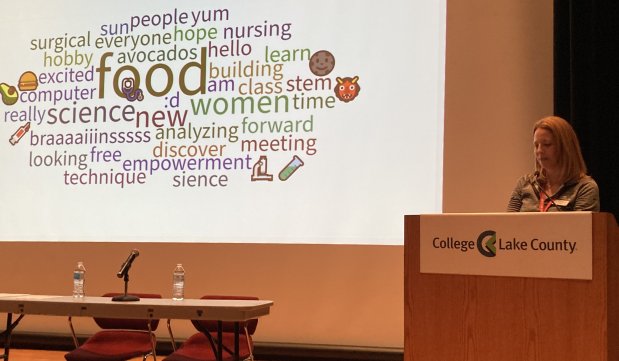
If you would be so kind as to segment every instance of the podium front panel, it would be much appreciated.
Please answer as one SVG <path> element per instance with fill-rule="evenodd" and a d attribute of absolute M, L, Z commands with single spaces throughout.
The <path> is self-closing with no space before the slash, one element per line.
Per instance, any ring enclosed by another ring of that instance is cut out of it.
<path fill-rule="evenodd" d="M 503 276 L 579 279 L 592 279 L 592 212 L 553 213 L 505 213 L 420 215 L 420 272 L 425 273 L 434 273 Z"/>

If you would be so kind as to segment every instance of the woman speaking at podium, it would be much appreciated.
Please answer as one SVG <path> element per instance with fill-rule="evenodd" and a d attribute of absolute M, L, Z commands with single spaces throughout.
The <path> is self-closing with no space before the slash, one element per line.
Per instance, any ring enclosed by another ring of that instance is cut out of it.
<path fill-rule="evenodd" d="M 550 116 L 537 121 L 534 126 L 533 140 L 535 160 L 535 172 L 521 177 L 512 193 L 507 210 L 511 212 L 585 211 L 600 211 L 599 190 L 595 181 L 588 175 L 577 137 L 571 125 L 565 119 L 555 116 Z"/>

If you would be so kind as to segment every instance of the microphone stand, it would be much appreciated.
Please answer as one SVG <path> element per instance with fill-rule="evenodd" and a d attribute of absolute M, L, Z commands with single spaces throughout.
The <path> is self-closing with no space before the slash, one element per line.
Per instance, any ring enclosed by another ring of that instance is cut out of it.
<path fill-rule="evenodd" d="M 127 270 L 124 274 L 124 294 L 122 295 L 114 296 L 111 301 L 127 302 L 138 301 L 141 299 L 137 296 L 133 295 L 129 295 L 127 294 L 128 288 L 129 275 Z"/>

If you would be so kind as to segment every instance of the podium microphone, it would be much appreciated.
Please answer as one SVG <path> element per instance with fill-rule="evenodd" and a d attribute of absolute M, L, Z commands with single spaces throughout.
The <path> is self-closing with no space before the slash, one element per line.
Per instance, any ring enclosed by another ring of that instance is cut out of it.
<path fill-rule="evenodd" d="M 557 210 L 558 211 L 562 211 L 562 210 L 554 201 L 544 190 L 541 186 L 538 181 L 539 172 L 535 172 L 534 179 L 530 181 L 531 184 L 535 190 L 537 190 L 541 198 L 541 194 L 543 194 L 551 203 Z"/>
<path fill-rule="evenodd" d="M 121 278 L 126 275 L 129 270 L 130 269 L 133 262 L 138 255 L 139 257 L 139 252 L 137 249 L 133 249 L 135 250 L 132 250 L 126 261 L 122 264 L 121 268 L 117 274 L 117 278 Z"/>

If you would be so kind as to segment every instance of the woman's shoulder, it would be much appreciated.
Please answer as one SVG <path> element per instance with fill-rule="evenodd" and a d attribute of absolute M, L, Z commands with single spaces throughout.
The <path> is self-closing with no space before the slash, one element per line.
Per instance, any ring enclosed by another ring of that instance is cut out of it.
<path fill-rule="evenodd" d="M 588 175 L 583 175 L 576 183 L 581 187 L 586 187 L 598 189 L 598 186 L 596 182 L 592 177 Z"/>
<path fill-rule="evenodd" d="M 600 211 L 599 191 L 598 186 L 594 179 L 590 176 L 582 176 L 579 180 L 575 186 L 575 190 L 573 192 L 576 202 L 573 210 L 586 211 Z"/>
<path fill-rule="evenodd" d="M 517 181 L 517 184 L 520 185 L 532 184 L 537 181 L 536 176 L 535 174 L 531 173 L 530 174 L 526 174 L 519 177 Z"/>

